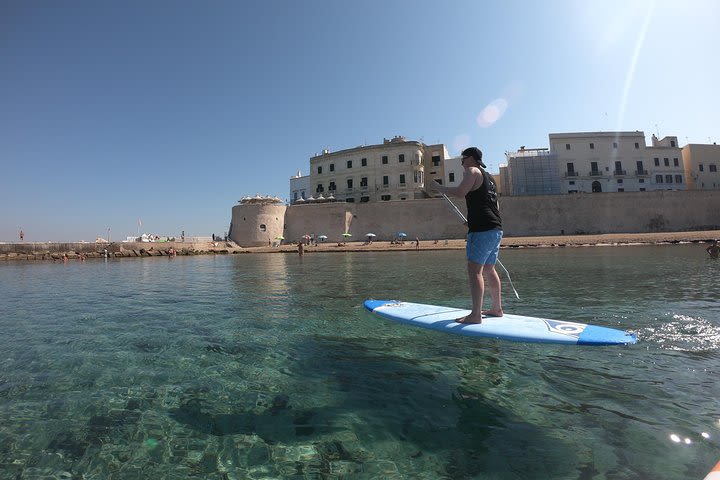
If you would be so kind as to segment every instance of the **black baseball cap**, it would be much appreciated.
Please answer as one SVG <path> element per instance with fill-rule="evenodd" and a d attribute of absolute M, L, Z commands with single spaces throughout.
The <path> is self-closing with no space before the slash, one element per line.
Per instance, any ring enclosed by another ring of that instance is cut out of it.
<path fill-rule="evenodd" d="M 461 156 L 464 157 L 473 157 L 479 164 L 482 168 L 487 168 L 485 164 L 483 163 L 482 158 L 482 154 L 481 150 L 476 147 L 469 147 L 462 151 Z"/>

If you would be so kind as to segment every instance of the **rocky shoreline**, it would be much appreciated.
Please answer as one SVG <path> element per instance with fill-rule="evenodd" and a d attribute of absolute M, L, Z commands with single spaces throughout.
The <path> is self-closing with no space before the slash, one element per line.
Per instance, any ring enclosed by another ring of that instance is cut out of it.
<path fill-rule="evenodd" d="M 79 247 L 75 244 L 32 244 L 32 248 L 27 248 L 29 244 L 11 244 L 14 248 L 6 248 L 0 254 L 0 261 L 20 261 L 24 260 L 61 262 L 72 261 L 83 261 L 87 259 L 153 257 L 167 257 L 197 255 L 237 254 L 260 253 L 298 253 L 298 244 L 243 248 L 229 242 L 214 242 L 195 244 L 172 243 L 117 244 L 83 244 Z M 705 244 L 720 238 L 720 229 L 710 231 L 643 233 L 621 233 L 594 235 L 542 236 L 536 237 L 505 237 L 500 248 L 546 248 L 610 246 L 649 245 L 691 243 Z M 417 250 L 456 250 L 465 248 L 465 239 L 437 240 L 420 240 L 418 247 L 413 239 L 400 243 L 380 241 L 370 243 L 357 241 L 342 243 L 328 242 L 315 245 L 304 245 L 304 253 L 327 252 L 408 251 Z"/>

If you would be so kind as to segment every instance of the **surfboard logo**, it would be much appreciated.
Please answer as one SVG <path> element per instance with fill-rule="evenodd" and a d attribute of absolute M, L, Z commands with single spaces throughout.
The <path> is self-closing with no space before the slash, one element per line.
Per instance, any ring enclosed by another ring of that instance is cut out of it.
<path fill-rule="evenodd" d="M 544 322 L 547 326 L 549 331 L 574 337 L 578 337 L 583 332 L 587 325 L 579 323 L 559 321 L 555 321 L 551 320 L 543 319 Z"/>

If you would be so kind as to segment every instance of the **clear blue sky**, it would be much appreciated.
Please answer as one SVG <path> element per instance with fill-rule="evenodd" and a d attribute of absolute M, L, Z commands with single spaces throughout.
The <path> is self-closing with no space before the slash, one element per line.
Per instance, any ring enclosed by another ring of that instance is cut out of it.
<path fill-rule="evenodd" d="M 22 227 L 26 241 L 93 240 L 110 232 L 114 240 L 135 234 L 142 218 L 142 231 L 166 235 L 208 235 L 227 231 L 232 207 L 241 197 L 258 193 L 288 199 L 289 178 L 299 170 L 308 175 L 310 157 L 324 148 L 336 150 L 377 143 L 398 134 L 428 143 L 445 143 L 453 156 L 465 145 L 479 145 L 492 172 L 505 160 L 504 152 L 523 146 L 546 148 L 550 132 L 634 130 L 677 136 L 681 144 L 720 141 L 720 65 L 718 61 L 720 1 L 679 1 L 587 0 L 512 1 L 330 0 L 199 1 L 3 0 L 0 4 L 0 241 L 16 241 Z"/>

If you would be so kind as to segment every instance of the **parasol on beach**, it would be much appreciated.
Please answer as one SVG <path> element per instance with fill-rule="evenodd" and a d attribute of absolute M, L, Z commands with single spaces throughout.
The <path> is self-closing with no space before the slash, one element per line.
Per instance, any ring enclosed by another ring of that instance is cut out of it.
<path fill-rule="evenodd" d="M 328 238 L 326 235 L 319 235 L 318 238 L 319 240 L 324 241 Z"/>
<path fill-rule="evenodd" d="M 407 234 L 403 232 L 399 232 L 397 235 L 399 237 L 403 237 L 401 238 L 407 237 Z"/>
<path fill-rule="evenodd" d="M 377 236 L 373 233 L 367 233 L 366 236 L 369 237 L 375 237 Z"/>
<path fill-rule="evenodd" d="M 349 233 L 343 233 L 342 236 L 345 237 L 350 237 L 353 235 Z"/>

